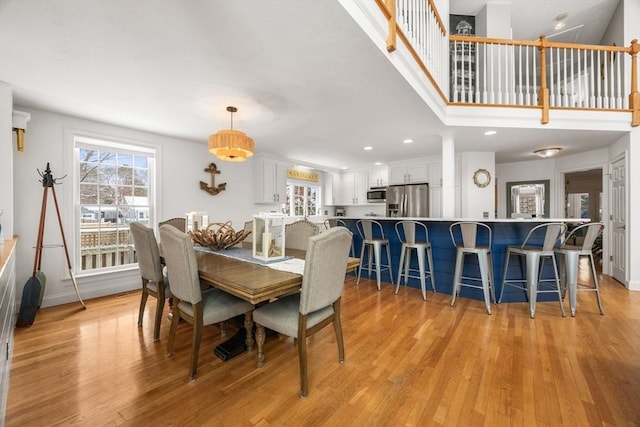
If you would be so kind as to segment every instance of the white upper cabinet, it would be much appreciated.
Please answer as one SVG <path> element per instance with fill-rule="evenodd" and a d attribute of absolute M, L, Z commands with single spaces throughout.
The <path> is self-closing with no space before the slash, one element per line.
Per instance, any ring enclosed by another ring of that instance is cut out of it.
<path fill-rule="evenodd" d="M 268 158 L 260 157 L 252 159 L 253 163 L 254 183 L 254 203 L 285 203 L 287 168 L 289 167 L 289 163 Z"/>
<path fill-rule="evenodd" d="M 382 187 L 388 185 L 388 181 L 389 171 L 387 167 L 376 167 L 368 172 L 368 187 Z"/>
<path fill-rule="evenodd" d="M 363 205 L 367 203 L 366 199 L 366 195 L 368 188 L 368 175 L 367 171 L 349 171 L 351 172 L 346 172 L 341 175 L 341 195 L 339 204 L 344 205 Z"/>
<path fill-rule="evenodd" d="M 340 193 L 341 195 L 341 177 L 339 173 L 335 172 L 324 172 L 324 204 L 330 206 L 338 204 L 341 200 Z"/>
<path fill-rule="evenodd" d="M 389 167 L 389 185 L 412 183 L 424 183 L 429 182 L 430 176 L 429 167 L 429 163 L 404 163 L 398 164 Z"/>

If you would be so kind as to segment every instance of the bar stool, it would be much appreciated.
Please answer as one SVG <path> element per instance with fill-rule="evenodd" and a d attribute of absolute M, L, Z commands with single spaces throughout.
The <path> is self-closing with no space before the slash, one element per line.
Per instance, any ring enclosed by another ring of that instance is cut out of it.
<path fill-rule="evenodd" d="M 479 289 L 483 290 L 484 299 L 487 313 L 491 315 L 491 300 L 495 301 L 495 295 L 491 252 L 492 238 L 491 228 L 487 225 L 482 223 L 467 221 L 453 223 L 450 227 L 450 233 L 453 244 L 456 248 L 457 252 L 451 303 L 451 306 L 453 306 L 462 286 Z M 480 277 L 463 276 L 465 255 L 472 254 L 477 256 L 480 273 Z M 473 283 L 464 283 L 463 280 L 469 280 Z"/>
<path fill-rule="evenodd" d="M 367 271 L 370 279 L 371 273 L 375 268 L 378 291 L 381 287 L 380 278 L 382 270 L 389 270 L 390 282 L 393 282 L 393 276 L 391 264 L 390 247 L 389 240 L 384 237 L 384 233 L 382 225 L 378 222 L 373 220 L 357 220 L 356 226 L 362 239 L 362 245 L 360 257 L 360 263 L 356 285 L 359 284 L 361 273 L 363 269 Z M 386 246 L 387 264 L 382 264 L 381 254 L 382 252 L 382 246 Z M 368 267 L 364 267 L 365 261 L 365 248 L 368 248 L 368 254 L 367 259 L 368 263 Z M 374 258 L 372 260 L 372 251 Z"/>
<path fill-rule="evenodd" d="M 562 282 L 563 297 L 568 284 L 571 316 L 575 316 L 576 306 L 577 291 L 588 291 L 595 292 L 599 309 L 601 315 L 604 315 L 599 291 L 599 287 L 595 263 L 593 256 L 593 246 L 602 233 L 604 228 L 604 224 L 600 222 L 594 222 L 581 225 L 572 230 L 564 240 L 564 243 L 556 252 L 562 255 L 560 272 L 562 277 Z M 584 286 L 580 288 L 578 286 L 578 279 L 579 261 L 581 256 L 587 256 L 589 259 L 593 284 L 593 288 Z M 584 239 L 581 246 L 567 244 L 571 239 L 584 234 Z"/>
<path fill-rule="evenodd" d="M 510 286 L 525 290 L 530 304 L 530 316 L 534 319 L 537 295 L 541 293 L 557 293 L 562 314 L 565 318 L 565 312 L 561 292 L 561 285 L 559 280 L 554 248 L 562 235 L 566 232 L 567 226 L 563 223 L 545 223 L 532 228 L 520 246 L 509 246 L 507 249 L 502 281 L 502 287 L 498 303 L 500 303 L 506 286 Z M 507 279 L 507 272 L 511 255 L 524 257 L 526 271 L 524 279 Z M 551 258 L 553 266 L 554 279 L 542 279 L 542 273 L 545 258 Z M 530 243 L 532 239 L 538 238 L 544 231 L 544 238 L 542 244 Z M 549 282 L 555 282 L 555 289 L 547 289 L 541 290 L 539 286 L 544 286 Z M 516 284 L 518 283 L 526 284 L 526 286 Z"/>
<path fill-rule="evenodd" d="M 345 221 L 340 219 L 328 219 L 324 221 L 324 222 L 326 229 L 329 229 L 333 227 L 339 226 L 344 227 L 348 229 L 347 225 Z M 350 255 L 351 257 L 355 257 L 355 251 L 354 247 L 353 238 L 352 238 L 350 251 Z"/>
<path fill-rule="evenodd" d="M 407 287 L 408 278 L 420 278 L 423 300 L 426 300 L 426 277 L 430 278 L 431 286 L 434 292 L 436 292 L 434 277 L 432 250 L 431 244 L 428 237 L 428 229 L 424 224 L 416 221 L 406 220 L 397 222 L 395 226 L 396 233 L 400 242 L 402 243 L 398 275 L 395 294 L 398 293 L 402 276 L 404 276 L 404 283 Z M 416 250 L 418 261 L 418 269 L 410 268 L 412 249 Z M 425 272 L 425 253 L 427 257 L 429 269 Z M 411 272 L 419 272 L 419 276 L 411 275 Z"/>

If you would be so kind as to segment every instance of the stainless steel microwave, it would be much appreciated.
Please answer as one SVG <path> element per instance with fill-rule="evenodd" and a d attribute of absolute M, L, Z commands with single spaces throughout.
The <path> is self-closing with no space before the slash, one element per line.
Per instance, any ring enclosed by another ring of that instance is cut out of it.
<path fill-rule="evenodd" d="M 367 203 L 385 203 L 386 199 L 387 187 L 371 187 L 367 192 Z"/>

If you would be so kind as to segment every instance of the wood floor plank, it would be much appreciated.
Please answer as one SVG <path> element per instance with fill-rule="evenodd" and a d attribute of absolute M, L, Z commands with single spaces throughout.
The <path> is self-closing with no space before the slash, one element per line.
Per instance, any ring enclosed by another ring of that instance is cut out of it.
<path fill-rule="evenodd" d="M 429 292 L 424 302 L 418 289 L 402 287 L 396 296 L 394 286 L 386 282 L 378 292 L 374 281 L 363 279 L 357 287 L 353 276 L 348 276 L 341 306 L 346 356 L 345 364 L 338 364 L 335 334 L 329 327 L 308 339 L 310 393 L 306 399 L 298 399 L 299 375 L 296 345 L 291 338 L 270 336 L 265 343 L 265 366 L 255 368 L 255 350 L 224 362 L 213 355 L 214 347 L 225 340 L 218 326 L 205 327 L 196 382 L 187 379 L 192 328 L 180 323 L 173 356 L 165 355 L 169 323 L 164 320 L 159 341 L 153 341 L 154 299 L 149 299 L 142 328 L 137 327 L 139 291 L 87 301 L 87 311 L 78 310 L 76 304 L 40 309 L 33 327 L 16 330 L 6 417 L 6 426 L 75 425 L 128 425 L 137 426 L 188 425 L 253 426 L 298 425 L 358 426 L 363 425 L 640 425 L 640 293 L 629 292 L 608 276 L 600 279 L 605 315 L 601 317 L 593 293 L 578 293 L 577 316 L 562 318 L 557 303 L 538 303 L 535 320 L 529 318 L 528 303 L 495 304 L 489 317 L 482 302 L 461 297 L 450 307 L 450 295 Z M 229 325 L 229 336 L 235 332 L 235 326 Z"/>

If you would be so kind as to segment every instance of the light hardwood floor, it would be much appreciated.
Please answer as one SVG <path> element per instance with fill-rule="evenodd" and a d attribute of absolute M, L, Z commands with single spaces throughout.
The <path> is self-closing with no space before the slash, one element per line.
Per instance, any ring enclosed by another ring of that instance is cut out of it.
<path fill-rule="evenodd" d="M 138 292 L 87 301 L 87 311 L 79 310 L 79 303 L 40 310 L 33 327 L 16 330 L 6 420 L 6 426 L 75 425 L 123 425 L 140 426 L 187 425 L 237 426 L 296 425 L 374 426 L 423 425 L 497 426 L 518 425 L 640 425 L 640 293 L 630 293 L 612 279 L 602 278 L 601 285 L 605 315 L 599 315 L 593 293 L 579 293 L 577 317 L 562 318 L 557 303 L 538 303 L 535 320 L 529 319 L 527 303 L 494 304 L 492 316 L 487 315 L 482 301 L 459 298 L 454 309 L 449 306 L 450 295 L 429 293 L 425 303 L 417 289 L 401 288 L 397 297 L 388 283 L 378 293 L 374 281 L 364 280 L 356 287 L 353 277 L 347 277 L 342 307 L 346 360 L 344 366 L 337 363 L 337 349 L 332 328 L 326 328 L 308 340 L 310 394 L 304 401 L 298 398 L 299 383 L 297 351 L 291 338 L 268 337 L 265 346 L 266 366 L 255 368 L 255 350 L 223 363 L 211 351 L 223 339 L 217 326 L 205 328 L 196 383 L 187 381 L 191 327 L 181 323 L 173 358 L 165 355 L 169 324 L 166 318 L 161 328 L 161 340 L 154 343 L 152 315 L 156 301 L 150 297 L 142 329 L 137 327 Z"/>

